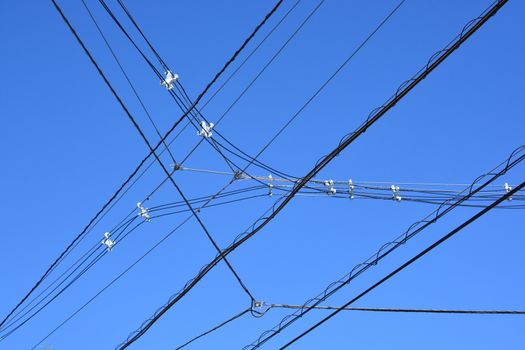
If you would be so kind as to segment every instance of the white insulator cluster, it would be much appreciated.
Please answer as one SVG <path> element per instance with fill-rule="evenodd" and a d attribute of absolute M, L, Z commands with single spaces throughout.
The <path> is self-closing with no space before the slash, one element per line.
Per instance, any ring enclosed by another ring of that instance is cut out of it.
<path fill-rule="evenodd" d="M 160 81 L 160 85 L 165 87 L 168 91 L 169 90 L 173 89 L 175 83 L 179 77 L 178 74 L 174 74 L 170 71 L 166 71 L 165 74 L 165 79 Z"/>
<path fill-rule="evenodd" d="M 327 187 L 327 194 L 330 195 L 334 195 L 338 192 L 337 191 L 334 187 L 334 181 L 332 180 L 325 180 L 324 183 L 325 187 Z"/>
<path fill-rule="evenodd" d="M 142 217 L 145 221 L 149 222 L 151 219 L 150 215 L 149 214 L 149 209 L 144 207 L 143 207 L 141 202 L 138 202 L 137 205 L 138 210 L 139 208 L 139 212 L 138 216 Z"/>
<path fill-rule="evenodd" d="M 348 181 L 348 194 L 350 199 L 353 199 L 354 197 L 354 193 L 355 185 L 354 185 L 352 180 L 350 178 Z"/>
<path fill-rule="evenodd" d="M 201 124 L 201 128 L 198 132 L 197 135 L 205 138 L 208 138 L 212 137 L 212 130 L 214 126 L 214 124 L 213 123 L 209 123 L 209 124 L 204 121 L 201 121 L 200 126 Z"/>
<path fill-rule="evenodd" d="M 402 198 L 399 193 L 400 193 L 400 189 L 399 186 L 391 185 L 392 197 L 393 200 L 399 202 L 403 199 Z"/>
<path fill-rule="evenodd" d="M 269 196 L 273 196 L 273 188 L 274 186 L 272 182 L 273 182 L 273 178 L 271 174 L 268 177 L 268 194 Z"/>
<path fill-rule="evenodd" d="M 104 238 L 101 242 L 102 245 L 105 245 L 108 252 L 111 251 L 116 242 L 115 240 L 110 239 L 111 234 L 109 232 L 105 232 L 104 234 Z"/>
<path fill-rule="evenodd" d="M 504 186 L 505 192 L 508 193 L 512 190 L 512 187 L 507 183 L 505 183 Z M 508 199 L 508 201 L 512 201 L 512 196 L 509 196 Z"/>

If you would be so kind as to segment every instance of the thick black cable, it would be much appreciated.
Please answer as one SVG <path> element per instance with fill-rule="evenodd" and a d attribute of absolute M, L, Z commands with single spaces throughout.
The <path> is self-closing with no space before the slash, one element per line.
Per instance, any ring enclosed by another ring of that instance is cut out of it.
<path fill-rule="evenodd" d="M 345 308 L 349 306 L 400 272 L 443 243 L 463 229 L 480 218 L 495 207 L 507 199 L 519 190 L 525 187 L 525 182 L 522 183 L 509 192 L 500 197 L 499 199 L 480 211 L 444 236 L 429 246 L 406 262 L 358 295 L 343 305 L 326 317 L 290 341 L 280 348 L 282 350 L 288 347 L 318 327 L 336 315 Z"/>
<path fill-rule="evenodd" d="M 330 162 L 334 158 L 354 141 L 358 136 L 362 134 L 405 96 L 459 47 L 505 4 L 508 0 L 501 0 L 494 4 L 479 17 L 467 24 L 462 31 L 447 47 L 431 57 L 426 66 L 419 71 L 415 76 L 406 83 L 402 84 L 393 97 L 384 105 L 373 111 L 364 123 L 354 132 L 347 137 L 331 152 L 326 156 L 321 159 L 311 171 L 295 185 L 289 196 L 283 199 L 271 214 L 264 218 L 261 223 L 250 232 L 244 235 L 223 251 L 222 256 L 226 256 L 253 236 L 265 226 L 284 208 L 300 189 Z M 216 264 L 222 260 L 221 256 L 217 256 L 207 265 L 200 271 L 198 275 L 187 283 L 182 291 L 171 297 L 166 305 L 162 306 L 152 317 L 144 322 L 139 329 L 132 333 L 124 342 L 117 346 L 117 349 L 122 350 L 126 348 L 137 340 L 166 312 L 189 292 Z"/>

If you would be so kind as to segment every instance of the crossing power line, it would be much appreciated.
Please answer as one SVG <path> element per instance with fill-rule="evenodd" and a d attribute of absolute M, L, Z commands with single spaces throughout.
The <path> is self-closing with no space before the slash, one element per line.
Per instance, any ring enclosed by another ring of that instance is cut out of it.
<path fill-rule="evenodd" d="M 291 200 L 300 189 L 340 153 L 384 115 L 447 58 L 455 51 L 506 3 L 502 1 L 493 5 L 478 17 L 467 24 L 460 33 L 443 49 L 432 56 L 425 66 L 418 71 L 413 77 L 403 84 L 387 102 L 373 111 L 357 130 L 353 132 L 343 139 L 336 148 L 317 162 L 316 166 L 302 178 L 282 201 L 277 202 L 269 215 L 263 217 L 259 224 L 255 223 L 253 229 L 240 235 L 230 246 L 223 250 L 221 255 L 216 256 L 212 261 L 203 267 L 197 275 L 193 278 L 177 293 L 170 298 L 166 304 L 161 307 L 122 343 L 117 346 L 118 349 L 124 349 L 128 347 L 145 334 L 159 319 L 165 313 L 191 290 L 223 257 L 228 255 L 258 232 L 272 220 Z"/>

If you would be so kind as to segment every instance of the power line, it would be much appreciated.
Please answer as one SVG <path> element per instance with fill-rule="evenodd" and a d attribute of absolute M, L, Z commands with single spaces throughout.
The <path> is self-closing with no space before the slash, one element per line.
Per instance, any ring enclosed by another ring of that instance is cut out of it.
<path fill-rule="evenodd" d="M 299 182 L 292 190 L 289 195 L 280 202 L 276 202 L 274 209 L 269 216 L 263 218 L 261 223 L 248 233 L 244 233 L 239 237 L 227 248 L 223 250 L 221 256 L 217 256 L 208 264 L 204 266 L 196 277 L 187 282 L 181 291 L 171 297 L 166 304 L 156 311 L 154 315 L 146 321 L 122 343 L 116 347 L 121 350 L 126 348 L 138 339 L 166 312 L 182 298 L 218 263 L 222 260 L 222 256 L 226 256 L 253 236 L 265 226 L 284 208 L 300 189 L 342 151 L 347 147 L 359 136 L 363 133 L 406 95 L 458 48 L 507 2 L 501 1 L 491 7 L 480 16 L 467 24 L 459 35 L 450 42 L 444 49 L 433 55 L 426 65 L 419 71 L 408 81 L 402 84 L 393 96 L 382 106 L 372 111 L 366 121 L 354 132 L 345 137 L 335 149 L 320 160 L 312 170 L 304 177 Z"/>
<path fill-rule="evenodd" d="M 450 238 L 473 222 L 477 220 L 488 212 L 520 189 L 525 187 L 525 182 L 523 182 L 508 193 L 505 194 L 490 205 L 480 211 L 457 227 L 409 260 L 358 295 L 318 322 L 313 326 L 309 328 L 280 348 L 281 350 L 288 347 L 336 315 L 345 308 L 352 304 L 400 272 Z"/>

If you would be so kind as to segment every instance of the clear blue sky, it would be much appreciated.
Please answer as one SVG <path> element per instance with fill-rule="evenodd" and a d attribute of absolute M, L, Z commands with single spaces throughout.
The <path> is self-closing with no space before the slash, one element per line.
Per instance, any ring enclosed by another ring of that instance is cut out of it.
<path fill-rule="evenodd" d="M 8 1 L 0 5 L 2 83 L 0 89 L 2 167 L 0 186 L 3 202 L 0 254 L 0 315 L 6 314 L 116 189 L 148 151 L 145 145 L 49 2 Z M 323 170 L 318 177 L 375 181 L 468 183 L 506 158 L 515 147 L 525 144 L 523 106 L 525 95 L 525 3 L 514 0 L 509 3 L 441 66 L 382 119 Z M 433 210 L 432 206 L 412 203 L 296 198 L 275 220 L 229 258 L 256 298 L 271 303 L 300 304 L 369 256 L 378 247 Z M 381 104 L 436 51 L 458 33 L 466 22 L 486 9 L 491 1 L 407 1 L 391 20 L 260 159 L 276 168 L 300 177 L 364 119 L 370 110 Z M 495 210 L 364 298 L 355 306 L 378 307 L 491 309 L 525 309 L 524 246 L 525 217 L 522 211 Z M 394 1 L 357 2 L 328 0 L 219 127 L 220 132 L 248 153 L 254 154 L 261 147 L 398 2 Z M 56 349 L 112 349 L 216 254 L 194 219 L 180 230 L 43 344 Z M 191 96 L 196 96 L 274 3 L 269 1 L 125 1 L 165 60 L 180 76 Z M 295 349 L 377 349 L 381 348 L 428 349 L 524 349 L 524 316 L 415 315 L 347 312 L 339 315 L 295 345 Z M 136 349 L 170 349 L 247 307 L 250 302 L 222 263 L 131 348 Z M 28 349 L 184 218 L 176 214 L 142 226 L 31 322 L 0 344 L 0 350 Z M 100 9 L 96 0 L 89 1 L 162 132 L 166 130 L 181 114 L 151 72 Z M 158 139 L 79 1 L 60 1 L 62 7 L 154 144 Z M 342 304 L 477 211 L 460 208 L 327 301 L 329 305 Z M 205 110 L 208 120 L 215 120 L 318 1 L 304 0 L 285 23 Z M 203 211 L 201 218 L 223 248 L 271 204 L 271 197 Z M 274 309 L 261 318 L 246 316 L 194 344 L 193 349 L 237 349 L 247 344 L 289 312 Z M 79 246 L 80 251 L 95 243 L 164 178 L 156 164 Z M 178 172 L 175 178 L 189 198 L 212 193 L 228 180 L 222 177 Z M 265 345 L 273 350 L 327 314 L 323 310 L 310 314 Z M 228 170 L 210 146 L 202 146 L 186 166 Z M 176 157 L 182 158 L 199 139 L 191 128 L 171 148 Z M 147 204 L 153 206 L 181 199 L 168 183 Z M 525 172 L 521 165 L 497 184 L 522 182 Z M 273 25 L 293 3 L 286 0 L 269 25 Z M 253 174 L 268 175 L 254 167 Z"/>

